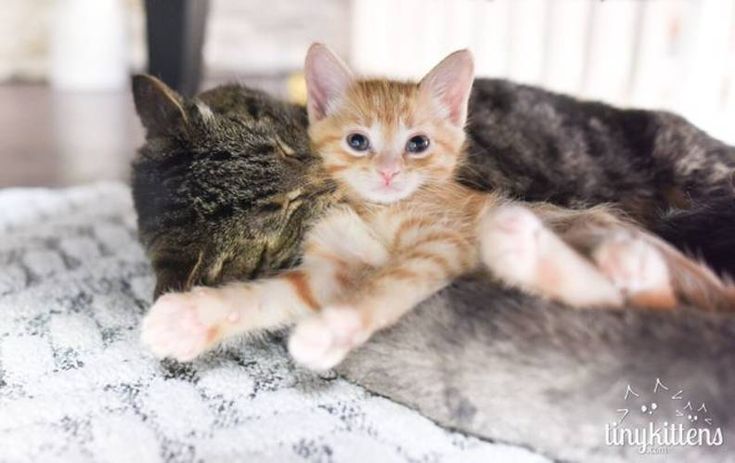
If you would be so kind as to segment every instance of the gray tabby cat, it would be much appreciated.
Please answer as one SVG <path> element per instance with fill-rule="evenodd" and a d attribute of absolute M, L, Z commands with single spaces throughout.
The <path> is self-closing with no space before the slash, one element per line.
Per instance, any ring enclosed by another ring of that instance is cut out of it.
<path fill-rule="evenodd" d="M 486 438 L 526 445 L 556 458 L 584 461 L 615 461 L 636 455 L 634 446 L 605 446 L 605 423 L 617 421 L 627 383 L 639 390 L 652 387 L 657 377 L 671 389 L 680 388 L 695 400 L 706 401 L 714 422 L 732 439 L 735 348 L 733 319 L 684 310 L 673 315 L 644 312 L 578 312 L 467 278 L 424 303 L 421 309 L 350 357 L 340 370 L 347 377 L 375 391 L 415 407 L 439 422 Z M 149 136 L 134 165 L 133 187 L 141 234 L 158 278 L 157 292 L 250 277 L 294 265 L 302 232 L 334 199 L 331 187 L 308 148 L 305 110 L 277 102 L 258 92 L 236 86 L 221 87 L 191 100 L 184 100 L 155 79 L 141 76 L 133 81 L 137 108 Z M 488 189 L 499 187 L 527 200 L 547 200 L 569 207 L 616 201 L 635 218 L 655 230 L 687 230 L 677 244 L 698 249 L 725 269 L 733 270 L 733 253 L 724 253 L 706 237 L 726 231 L 707 224 L 712 217 L 731 230 L 735 225 L 731 177 L 735 163 L 735 150 L 711 138 L 682 119 L 666 113 L 620 110 L 502 81 L 477 80 L 471 107 L 471 161 L 461 175 L 466 183 Z M 673 448 L 670 457 L 692 462 L 689 455 L 707 455 L 707 461 L 730 461 L 726 447 Z"/>
<path fill-rule="evenodd" d="M 464 279 L 423 304 L 396 326 L 375 336 L 371 341 L 348 357 L 337 369 L 338 373 L 374 392 L 410 406 L 444 426 L 495 441 L 522 445 L 560 461 L 591 462 L 735 462 L 735 320 L 684 308 L 675 314 L 649 311 L 578 311 L 486 283 L 482 277 Z M 612 428 L 623 418 L 620 428 L 647 430 L 651 421 L 660 429 L 664 422 L 687 429 L 708 428 L 713 436 L 719 427 L 722 434 L 720 444 L 676 446 L 652 443 L 641 453 L 641 443 L 620 445 Z M 647 414 L 655 402 L 654 415 Z M 633 392 L 626 395 L 628 385 Z"/>

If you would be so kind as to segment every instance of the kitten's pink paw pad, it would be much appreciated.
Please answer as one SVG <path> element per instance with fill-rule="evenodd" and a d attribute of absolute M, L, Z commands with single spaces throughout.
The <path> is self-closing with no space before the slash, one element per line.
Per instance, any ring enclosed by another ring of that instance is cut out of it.
<path fill-rule="evenodd" d="M 546 231 L 542 222 L 530 211 L 520 206 L 509 206 L 500 208 L 487 216 L 481 226 L 481 245 L 483 259 L 487 266 L 497 274 L 513 280 L 522 281 L 528 280 L 535 275 L 539 257 L 539 245 L 543 235 Z"/>
<path fill-rule="evenodd" d="M 172 293 L 161 296 L 151 308 L 142 323 L 141 340 L 158 358 L 169 357 L 181 361 L 190 361 L 213 345 L 220 337 L 220 322 L 228 317 L 232 317 L 232 311 L 228 311 L 210 289 L 196 289 L 190 292 L 182 293 Z"/>
<path fill-rule="evenodd" d="M 356 310 L 349 308 L 326 308 L 321 314 L 305 320 L 297 325 L 291 335 L 288 346 L 289 351 L 296 362 L 312 370 L 321 371 L 327 370 L 335 366 L 342 361 L 352 348 L 364 342 L 367 338 L 361 316 Z"/>
<path fill-rule="evenodd" d="M 599 268 L 627 298 L 638 305 L 663 308 L 676 306 L 676 299 L 671 283 L 668 267 L 661 253 L 652 245 L 629 234 L 620 234 L 602 243 L 593 253 L 593 257 Z"/>
<path fill-rule="evenodd" d="M 322 315 L 333 334 L 338 344 L 347 345 L 351 347 L 364 343 L 367 338 L 367 334 L 365 329 L 365 324 L 361 315 L 358 311 L 352 308 L 338 307 L 328 307 L 323 310 Z"/>

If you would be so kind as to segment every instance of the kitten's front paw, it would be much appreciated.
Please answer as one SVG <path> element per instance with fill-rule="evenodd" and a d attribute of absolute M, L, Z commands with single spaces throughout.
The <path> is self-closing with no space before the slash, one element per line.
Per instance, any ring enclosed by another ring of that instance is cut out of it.
<path fill-rule="evenodd" d="M 168 357 L 181 361 L 190 361 L 216 344 L 221 339 L 225 324 L 239 322 L 240 314 L 225 304 L 217 295 L 217 290 L 210 288 L 194 288 L 191 292 L 165 294 L 158 299 L 143 320 L 140 340 L 159 358 Z"/>
<path fill-rule="evenodd" d="M 339 364 L 353 348 L 365 342 L 369 336 L 362 317 L 359 311 L 351 307 L 327 307 L 320 314 L 309 318 L 299 323 L 294 329 L 289 340 L 288 347 L 290 353 L 296 362 L 312 370 L 321 371 L 327 370 Z"/>
<path fill-rule="evenodd" d="M 662 254 L 651 244 L 628 233 L 619 233 L 603 242 L 594 252 L 592 256 L 599 268 L 628 299 L 632 303 L 639 306 L 654 308 L 672 308 L 676 306 L 677 300 L 671 283 L 668 266 Z"/>

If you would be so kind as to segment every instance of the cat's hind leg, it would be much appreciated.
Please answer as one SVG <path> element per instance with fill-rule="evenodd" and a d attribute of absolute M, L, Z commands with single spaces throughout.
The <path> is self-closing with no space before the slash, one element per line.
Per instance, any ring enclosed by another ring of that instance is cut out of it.
<path fill-rule="evenodd" d="M 717 311 L 735 311 L 735 288 L 729 281 L 721 279 L 705 265 L 685 255 L 659 238 L 634 225 L 616 219 L 608 214 L 608 218 L 600 217 L 600 211 L 586 213 L 579 211 L 571 219 L 571 225 L 563 225 L 562 238 L 590 256 L 604 274 L 621 290 L 632 305 L 649 308 L 674 309 L 682 300 L 702 309 Z"/>
<path fill-rule="evenodd" d="M 605 306 L 620 306 L 623 302 L 622 294 L 606 276 L 602 274 L 594 264 L 566 243 L 550 229 L 530 209 L 513 204 L 488 211 L 481 221 L 479 233 L 481 255 L 484 263 L 494 276 L 506 283 L 532 293 L 548 297 L 576 307 Z"/>
<path fill-rule="evenodd" d="M 602 273 L 606 275 L 625 296 L 628 302 L 634 306 L 662 309 L 672 309 L 678 306 L 680 301 L 689 303 L 701 309 L 717 311 L 735 311 L 735 288 L 729 281 L 721 279 L 705 265 L 685 255 L 675 248 L 637 225 L 626 221 L 608 207 L 600 206 L 582 210 L 572 210 L 538 203 L 536 210 L 550 228 L 558 232 L 565 241 L 595 262 Z"/>

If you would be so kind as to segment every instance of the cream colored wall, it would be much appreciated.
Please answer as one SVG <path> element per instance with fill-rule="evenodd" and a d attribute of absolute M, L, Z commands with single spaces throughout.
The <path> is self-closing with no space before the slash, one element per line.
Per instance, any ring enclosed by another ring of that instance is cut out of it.
<path fill-rule="evenodd" d="M 45 81 L 49 74 L 51 41 L 54 19 L 58 13 L 58 8 L 64 8 L 64 0 L 3 0 L 0 9 L 0 82 L 9 80 L 38 81 Z M 134 69 L 142 69 L 145 61 L 144 18 L 142 0 L 121 0 L 126 10 L 125 24 L 128 33 L 130 66 Z"/>
<path fill-rule="evenodd" d="M 209 73 L 220 75 L 272 74 L 296 70 L 301 67 L 306 49 L 313 40 L 327 42 L 342 54 L 349 51 L 349 0 L 211 0 L 205 43 L 205 62 Z M 0 82 L 14 79 L 42 81 L 48 78 L 51 33 L 57 10 L 67 0 L 2 0 L 0 11 Z M 132 69 L 139 70 L 145 66 L 145 20 L 142 0 L 121 0 L 125 6 L 128 37 L 129 63 Z"/>
<path fill-rule="evenodd" d="M 327 43 L 336 51 L 344 56 L 350 50 L 350 0 L 212 0 L 205 47 L 205 61 L 211 73 L 228 73 L 235 76 L 239 74 L 266 74 L 289 72 L 300 69 L 308 46 L 315 41 Z"/>
<path fill-rule="evenodd" d="M 6 80 L 14 78 L 39 78 L 45 75 L 47 70 L 47 57 L 49 46 L 49 20 L 54 0 L 5 0 L 0 11 L 0 80 Z"/>
<path fill-rule="evenodd" d="M 426 71 L 445 54 L 467 46 L 475 52 L 478 75 L 507 78 L 538 85 L 584 97 L 604 100 L 618 105 L 669 109 L 684 115 L 719 138 L 735 144 L 735 0 L 352 0 L 354 15 L 361 21 L 353 21 L 351 57 L 353 65 L 364 73 L 416 78 Z"/>
<path fill-rule="evenodd" d="M 620 105 L 670 109 L 682 114 L 720 138 L 735 144 L 735 0 L 274 0 L 212 0 L 205 47 L 207 75 L 228 79 L 252 75 L 278 75 L 300 69 L 307 46 L 313 41 L 323 41 L 347 58 L 358 71 L 406 78 L 418 76 L 449 51 L 468 46 L 475 52 L 479 75 L 511 78 L 590 98 L 600 99 Z M 47 76 L 50 33 L 54 17 L 54 8 L 69 0 L 3 0 L 0 10 L 0 81 L 15 79 L 44 80 Z M 130 68 L 142 70 L 145 60 L 143 0 L 120 0 L 125 4 Z"/>

